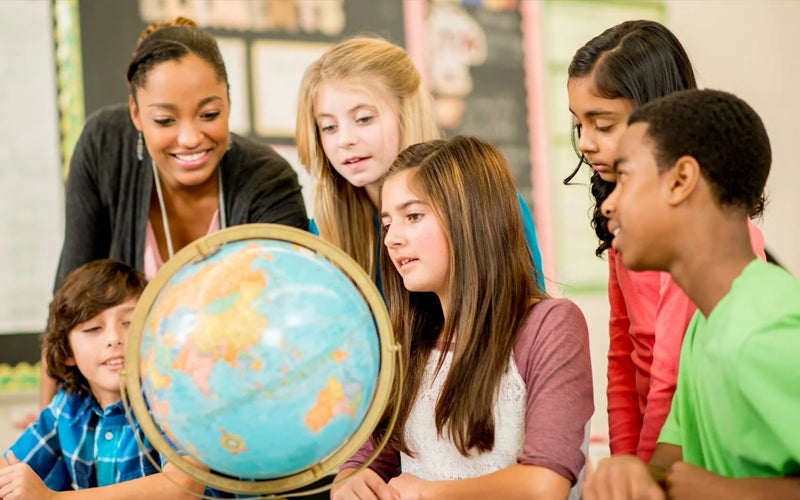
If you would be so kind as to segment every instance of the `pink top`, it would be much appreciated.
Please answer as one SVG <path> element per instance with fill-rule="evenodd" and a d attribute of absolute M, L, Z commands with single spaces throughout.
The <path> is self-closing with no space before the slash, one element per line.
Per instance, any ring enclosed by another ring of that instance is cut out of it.
<path fill-rule="evenodd" d="M 148 281 L 152 280 L 155 276 L 157 272 L 165 264 L 161 256 L 152 226 L 148 218 L 146 227 L 146 231 L 144 253 L 144 272 L 145 276 Z M 219 217 L 219 212 L 218 210 L 213 213 L 207 234 L 212 234 L 220 230 Z"/>
<path fill-rule="evenodd" d="M 655 271 L 633 272 L 624 267 L 619 254 L 612 249 L 608 251 L 609 266 L 608 292 L 611 312 L 609 323 L 610 344 L 608 356 L 608 385 L 607 390 L 610 449 L 612 454 L 635 454 L 647 463 L 653 452 L 661 429 L 669 412 L 676 383 L 681 345 L 687 326 L 697 308 L 672 279 L 669 273 Z M 763 233 L 748 220 L 753 251 L 765 260 Z"/>

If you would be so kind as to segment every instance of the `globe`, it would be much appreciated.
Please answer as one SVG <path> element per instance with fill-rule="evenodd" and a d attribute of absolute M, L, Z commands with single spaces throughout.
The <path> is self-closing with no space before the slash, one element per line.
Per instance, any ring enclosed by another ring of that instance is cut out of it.
<path fill-rule="evenodd" d="M 306 485 L 331 472 L 364 443 L 384 411 L 394 371 L 394 346 L 383 301 L 368 276 L 344 253 L 311 234 L 283 226 L 256 224 L 229 228 L 202 239 L 175 255 L 149 284 L 136 307 L 126 350 L 125 393 L 145 434 L 166 459 L 208 486 L 236 493 L 275 493 Z M 199 468 L 186 458 L 201 463 Z"/>

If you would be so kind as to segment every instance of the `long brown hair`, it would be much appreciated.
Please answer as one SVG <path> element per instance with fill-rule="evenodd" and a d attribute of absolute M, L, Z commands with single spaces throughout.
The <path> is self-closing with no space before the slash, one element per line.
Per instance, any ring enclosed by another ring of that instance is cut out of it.
<path fill-rule="evenodd" d="M 402 152 L 385 176 L 384 180 L 410 168 L 409 182 L 414 193 L 431 206 L 447 236 L 450 248 L 450 274 L 447 285 L 450 307 L 445 318 L 435 293 L 408 292 L 385 249 L 381 255 L 383 284 L 395 333 L 401 345 L 406 371 L 402 398 L 392 402 L 376 432 L 376 439 L 385 435 L 387 419 L 396 404 L 400 404 L 398 421 L 390 437 L 389 446 L 405 453 L 413 453 L 405 441 L 405 426 L 422 381 L 426 362 L 436 346 L 441 346 L 438 364 L 440 369 L 450 345 L 454 345 L 453 360 L 435 409 L 435 421 L 440 434 L 446 432 L 459 451 L 466 456 L 470 449 L 491 450 L 494 444 L 494 421 L 492 409 L 501 378 L 505 372 L 519 331 L 532 304 L 546 297 L 533 278 L 534 264 L 524 235 L 513 176 L 506 159 L 495 146 L 474 137 L 458 136 L 448 140 L 438 140 L 412 145 Z"/>
<path fill-rule="evenodd" d="M 377 236 L 374 226 L 375 210 L 364 189 L 353 186 L 334 169 L 324 153 L 316 121 L 316 98 L 321 84 L 327 81 L 345 81 L 361 86 L 370 94 L 387 102 L 398 116 L 400 133 L 400 150 L 413 143 L 440 138 L 432 106 L 432 98 L 425 87 L 419 72 L 404 49 L 381 38 L 355 37 L 336 44 L 306 69 L 299 92 L 296 127 L 296 142 L 300 161 L 316 181 L 314 217 L 321 236 L 341 248 L 365 269 L 374 280 Z"/>

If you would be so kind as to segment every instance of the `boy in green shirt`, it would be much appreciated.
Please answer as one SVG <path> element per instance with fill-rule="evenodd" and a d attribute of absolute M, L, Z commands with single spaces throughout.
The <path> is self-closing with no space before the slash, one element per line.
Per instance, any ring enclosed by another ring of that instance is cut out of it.
<path fill-rule="evenodd" d="M 800 498 L 800 433 L 796 422 L 800 411 L 800 282 L 783 269 L 757 259 L 752 252 L 746 220 L 763 209 L 763 194 L 771 162 L 770 144 L 762 122 L 750 106 L 731 94 L 710 90 L 691 90 L 676 93 L 643 106 L 632 113 L 615 162 L 618 184 L 602 206 L 614 238 L 612 245 L 622 256 L 624 265 L 633 270 L 666 270 L 698 307 L 683 342 L 677 388 L 669 416 L 648 466 L 632 455 L 619 455 L 603 461 L 585 483 L 584 499 L 737 498 Z"/>

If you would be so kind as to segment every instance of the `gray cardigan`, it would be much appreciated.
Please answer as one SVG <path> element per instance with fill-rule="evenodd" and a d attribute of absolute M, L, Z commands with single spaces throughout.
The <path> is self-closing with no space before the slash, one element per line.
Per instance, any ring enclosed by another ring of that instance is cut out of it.
<path fill-rule="evenodd" d="M 150 158 L 145 148 L 143 161 L 136 159 L 137 131 L 131 121 L 127 104 L 103 107 L 88 118 L 71 159 L 66 188 L 65 236 L 55 282 L 56 289 L 72 270 L 92 260 L 104 258 L 120 259 L 142 271 L 146 230 L 154 181 Z M 308 219 L 297 176 L 291 166 L 268 145 L 231 134 L 231 147 L 220 162 L 228 226 L 250 223 L 277 223 L 307 229 Z"/>

